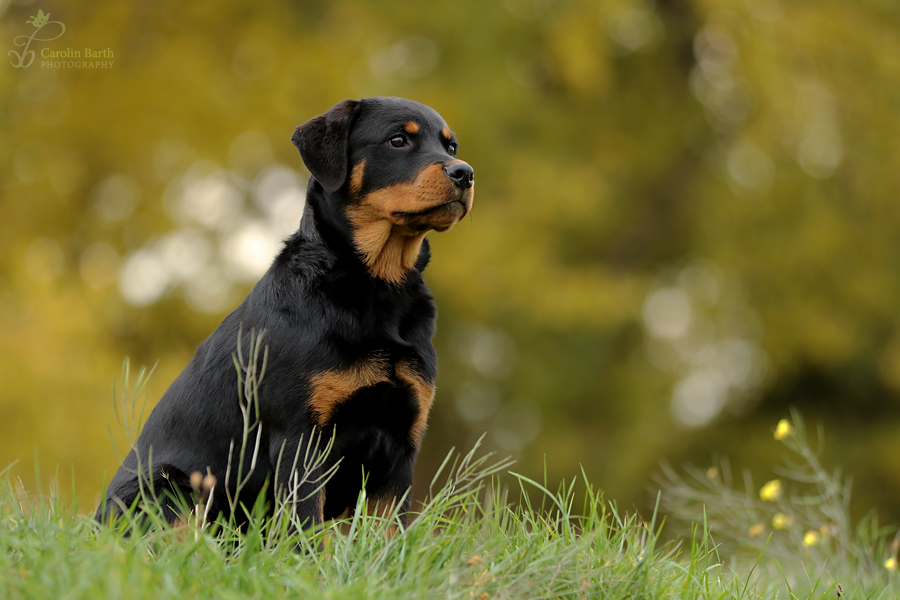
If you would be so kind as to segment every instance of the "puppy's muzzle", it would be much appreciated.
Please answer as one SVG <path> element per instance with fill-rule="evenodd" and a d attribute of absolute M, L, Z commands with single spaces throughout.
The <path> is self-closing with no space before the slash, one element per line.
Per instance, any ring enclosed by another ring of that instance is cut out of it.
<path fill-rule="evenodd" d="M 471 208 L 474 194 L 474 170 L 470 165 L 462 161 L 455 161 L 440 166 L 446 178 L 443 185 L 439 183 L 431 184 L 439 189 L 445 185 L 445 192 L 444 201 L 413 211 L 396 211 L 392 213 L 395 223 L 406 227 L 413 232 L 421 232 L 429 230 L 446 231 L 465 216 Z"/>

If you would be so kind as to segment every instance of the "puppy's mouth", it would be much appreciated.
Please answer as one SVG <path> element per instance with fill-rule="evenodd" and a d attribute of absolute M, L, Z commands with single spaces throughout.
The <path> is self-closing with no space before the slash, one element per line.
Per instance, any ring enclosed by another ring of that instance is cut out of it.
<path fill-rule="evenodd" d="M 460 199 L 455 199 L 424 210 L 413 212 L 394 212 L 393 216 L 396 223 L 417 232 L 422 232 L 430 230 L 443 231 L 448 229 L 465 216 L 468 211 L 466 204 Z"/>
<path fill-rule="evenodd" d="M 393 219 L 397 225 L 403 226 L 415 232 L 424 232 L 430 230 L 441 232 L 448 230 L 466 215 L 472 207 L 472 193 L 463 193 L 460 197 L 451 199 L 436 206 L 413 212 L 392 212 Z"/>

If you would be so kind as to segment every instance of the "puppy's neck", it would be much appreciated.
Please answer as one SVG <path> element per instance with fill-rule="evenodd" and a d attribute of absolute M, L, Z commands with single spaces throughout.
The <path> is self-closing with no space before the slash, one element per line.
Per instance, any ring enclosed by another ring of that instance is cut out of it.
<path fill-rule="evenodd" d="M 358 253 L 369 271 L 374 276 L 394 284 L 401 284 L 408 273 L 416 267 L 425 237 L 425 232 L 414 231 L 385 219 L 376 211 L 367 207 L 361 207 L 351 213 L 350 218 L 354 234 L 354 243 Z"/>
<path fill-rule="evenodd" d="M 430 257 L 424 231 L 415 231 L 384 218 L 374 209 L 362 206 L 346 215 L 332 209 L 333 205 L 320 185 L 311 178 L 307 191 L 307 204 L 300 227 L 303 237 L 332 248 L 340 257 L 353 252 L 371 276 L 394 285 L 401 285 L 410 271 L 424 269 Z"/>

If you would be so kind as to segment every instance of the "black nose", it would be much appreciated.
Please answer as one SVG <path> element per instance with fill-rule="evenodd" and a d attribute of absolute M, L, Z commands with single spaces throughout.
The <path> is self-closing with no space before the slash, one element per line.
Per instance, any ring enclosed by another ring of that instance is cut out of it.
<path fill-rule="evenodd" d="M 472 187 L 474 179 L 474 169 L 468 164 L 459 160 L 443 167 L 447 176 L 458 186 L 465 189 Z"/>

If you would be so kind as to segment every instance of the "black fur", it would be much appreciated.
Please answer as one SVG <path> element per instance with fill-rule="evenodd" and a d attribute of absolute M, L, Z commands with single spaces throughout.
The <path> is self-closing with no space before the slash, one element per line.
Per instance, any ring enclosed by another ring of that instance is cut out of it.
<path fill-rule="evenodd" d="M 191 473 L 211 473 L 216 476 L 211 515 L 230 514 L 225 485 L 230 443 L 239 447 L 243 423 L 238 401 L 238 380 L 233 360 L 240 331 L 245 357 L 252 332 L 263 332 L 269 358 L 259 397 L 261 441 L 257 463 L 240 498 L 250 506 L 262 493 L 271 512 L 277 490 L 287 490 L 295 450 L 318 431 L 328 438 L 335 432 L 334 446 L 326 464 L 307 476 L 294 506 L 301 521 L 313 525 L 355 506 L 365 469 L 367 496 L 391 502 L 407 494 L 400 512 L 408 511 L 414 464 L 421 437 L 413 434 L 414 425 L 428 407 L 421 401 L 433 387 L 437 374 L 436 356 L 431 341 L 435 328 L 435 307 L 421 274 L 429 259 L 427 239 L 418 248 L 414 266 L 401 270 L 401 278 L 389 281 L 371 269 L 357 240 L 360 224 L 349 216 L 364 207 L 375 192 L 413 181 L 425 169 L 450 164 L 468 170 L 469 182 L 449 184 L 446 200 L 437 208 L 426 206 L 417 211 L 395 210 L 389 218 L 395 231 L 443 230 L 467 213 L 472 203 L 471 167 L 454 159 L 455 143 L 440 116 L 424 105 L 396 98 L 370 98 L 357 101 L 346 100 L 297 128 L 292 138 L 310 172 L 305 211 L 299 227 L 250 294 L 197 349 L 196 354 L 153 409 L 135 445 L 112 480 L 96 517 L 105 521 L 139 498 L 138 457 L 145 487 L 151 482 L 158 498 L 167 505 L 166 519 L 174 522 L 180 514 L 167 494 L 191 496 Z M 337 399 L 325 420 L 313 409 L 324 402 L 320 378 L 333 373 L 339 382 L 349 382 L 358 365 L 383 367 L 384 376 Z M 321 494 L 312 494 L 318 474 L 341 459 L 340 466 Z M 349 180 L 351 170 L 359 163 L 361 176 L 354 187 Z M 233 495 L 238 464 L 233 458 L 229 487 Z M 420 128 L 414 135 L 402 130 L 411 120 Z M 406 139 L 403 147 L 391 145 L 398 135 Z M 249 470 L 249 449 L 243 471 Z M 275 472 L 281 454 L 280 472 Z"/>

